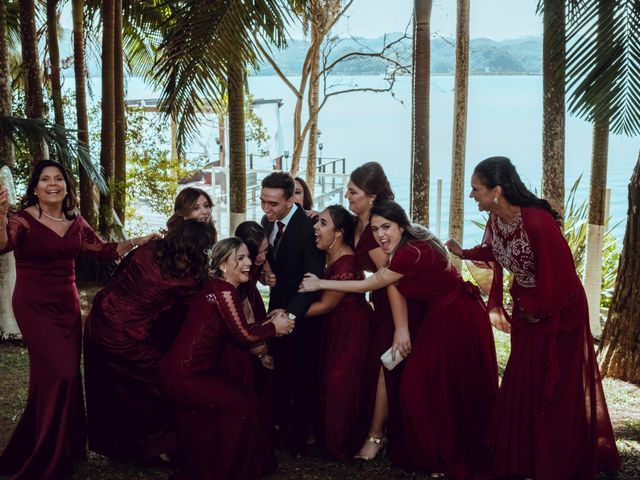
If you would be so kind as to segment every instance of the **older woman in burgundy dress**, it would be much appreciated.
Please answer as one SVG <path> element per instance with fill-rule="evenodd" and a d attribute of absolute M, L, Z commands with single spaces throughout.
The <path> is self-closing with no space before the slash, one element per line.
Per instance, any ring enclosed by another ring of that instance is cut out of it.
<path fill-rule="evenodd" d="M 29 181 L 22 209 L 7 220 L 6 216 L 8 207 L 6 190 L 0 186 L 0 253 L 15 251 L 17 277 L 13 298 L 13 309 L 29 354 L 30 367 L 29 390 L 26 407 L 11 438 L 0 456 L 0 475 L 12 475 L 16 479 L 61 479 L 71 475 L 72 460 L 85 458 L 85 422 L 80 367 L 82 329 L 79 300 L 75 282 L 75 257 L 82 251 L 92 252 L 105 261 L 117 259 L 135 245 L 145 244 L 152 236 L 128 240 L 118 243 L 104 243 L 77 212 L 73 187 L 66 169 L 57 162 L 42 159 L 34 168 Z"/>
<path fill-rule="evenodd" d="M 447 244 L 451 252 L 466 259 L 483 262 L 494 270 L 489 307 L 495 323 L 511 331 L 511 350 L 488 436 L 493 453 L 493 471 L 496 475 L 533 477 L 537 480 L 560 479 L 593 479 L 598 471 L 615 470 L 620 463 L 601 383 L 589 323 L 587 303 L 583 287 L 576 273 L 571 252 L 560 228 L 560 217 L 546 201 L 538 198 L 525 187 L 509 158 L 491 157 L 477 164 L 471 180 L 471 197 L 477 201 L 480 210 L 489 212 L 483 245 L 465 251 L 451 239 Z M 514 281 L 510 290 L 514 308 L 510 319 L 502 307 L 502 268 L 513 272 Z"/>

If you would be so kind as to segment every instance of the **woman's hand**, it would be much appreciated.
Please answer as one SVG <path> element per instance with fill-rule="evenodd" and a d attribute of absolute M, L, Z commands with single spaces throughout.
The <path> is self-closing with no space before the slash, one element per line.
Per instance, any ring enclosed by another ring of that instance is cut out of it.
<path fill-rule="evenodd" d="M 295 326 L 295 320 L 293 320 L 287 315 L 283 312 L 279 312 L 278 314 L 272 317 L 270 321 L 274 324 L 276 331 L 277 335 L 286 335 L 292 333 Z"/>
<path fill-rule="evenodd" d="M 319 212 L 314 210 L 304 210 L 305 215 L 309 218 L 315 218 L 319 216 Z"/>
<path fill-rule="evenodd" d="M 250 352 L 257 357 L 260 361 L 263 367 L 272 370 L 274 369 L 274 365 L 273 358 L 269 353 L 268 347 L 266 343 L 262 343 L 255 346 L 250 349 Z"/>
<path fill-rule="evenodd" d="M 137 246 L 142 246 L 153 240 L 157 240 L 163 238 L 162 234 L 158 232 L 154 232 L 145 236 L 134 239 L 131 241 Z"/>
<path fill-rule="evenodd" d="M 453 239 L 449 239 L 445 244 L 445 245 L 450 252 L 456 256 L 460 258 L 462 258 L 463 254 L 463 250 L 459 243 Z"/>
<path fill-rule="evenodd" d="M 299 286 L 298 292 L 312 292 L 320 290 L 320 279 L 316 275 L 309 273 L 305 273 L 304 277 Z"/>
<path fill-rule="evenodd" d="M 407 328 L 401 327 L 403 328 L 396 328 L 394 334 L 392 348 L 392 359 L 396 360 L 395 359 L 395 354 L 400 354 L 403 358 L 408 356 L 411 352 L 411 341 L 409 332 Z"/>

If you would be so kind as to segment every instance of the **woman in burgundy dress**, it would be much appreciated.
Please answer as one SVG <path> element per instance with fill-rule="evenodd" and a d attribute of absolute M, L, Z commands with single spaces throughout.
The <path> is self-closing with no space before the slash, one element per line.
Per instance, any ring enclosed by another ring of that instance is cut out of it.
<path fill-rule="evenodd" d="M 322 289 L 345 291 L 367 291 L 394 283 L 402 295 L 423 303 L 426 310 L 407 356 L 400 386 L 400 399 L 403 422 L 404 444 L 409 457 L 401 467 L 443 473 L 454 479 L 466 479 L 486 472 L 488 467 L 488 453 L 483 445 L 483 438 L 497 393 L 497 367 L 491 326 L 477 287 L 465 282 L 450 262 L 445 247 L 428 231 L 411 226 L 404 210 L 392 200 L 377 202 L 371 211 L 371 229 L 383 251 L 390 257 L 388 265 L 363 281 L 344 281 L 319 280 L 308 274 L 301 285 L 303 291 Z M 403 346 L 394 343 L 392 355 L 400 355 Z"/>
<path fill-rule="evenodd" d="M 266 323 L 250 325 L 246 322 L 237 288 L 250 279 L 251 262 L 247 248 L 237 236 L 219 241 L 213 248 L 211 264 L 214 277 L 197 295 L 192 304 L 184 326 L 173 346 L 160 364 L 159 380 L 162 390 L 173 406 L 176 415 L 182 456 L 181 460 L 182 470 L 175 478 L 205 480 L 221 479 L 246 480 L 257 479 L 264 473 L 269 455 L 267 451 L 267 432 L 259 414 L 258 400 L 254 393 L 229 376 L 221 364 L 225 348 L 229 344 L 247 346 L 278 334 L 283 335 L 291 333 L 295 323 L 282 313 Z"/>
<path fill-rule="evenodd" d="M 157 459 L 168 460 L 167 453 L 176 448 L 172 420 L 157 385 L 157 366 L 165 351 L 150 335 L 152 326 L 161 314 L 180 301 L 189 302 L 202 286 L 208 275 L 208 258 L 213 239 L 207 226 L 196 220 L 185 220 L 169 231 L 164 238 L 138 249 L 111 282 L 95 296 L 85 327 L 85 366 L 89 447 L 94 451 L 121 461 L 132 461 Z"/>
<path fill-rule="evenodd" d="M 30 178 L 22 210 L 11 216 L 7 222 L 7 197 L 5 188 L 0 186 L 0 253 L 14 250 L 17 276 L 13 299 L 13 307 L 17 322 L 28 350 L 30 365 L 29 391 L 25 410 L 12 436 L 0 457 L 0 475 L 11 475 L 17 479 L 62 479 L 71 474 L 72 460 L 85 458 L 85 422 L 80 367 L 81 335 L 82 330 L 79 300 L 75 282 L 74 259 L 82 251 L 92 252 L 105 261 L 117 259 L 136 244 L 145 244 L 151 236 L 114 243 L 104 243 L 77 212 L 73 188 L 68 174 L 61 164 L 47 159 L 36 163 Z"/>
<path fill-rule="evenodd" d="M 380 356 L 394 344 L 402 344 L 406 350 L 410 347 L 411 338 L 415 333 L 415 326 L 411 320 L 420 317 L 421 304 L 403 298 L 393 284 L 385 288 L 373 290 L 371 295 L 374 311 L 370 324 L 370 335 L 366 387 L 367 395 L 368 412 L 370 423 L 364 442 L 356 457 L 363 460 L 373 460 L 388 439 L 392 461 L 397 464 L 404 463 L 406 452 L 402 442 L 402 423 L 398 393 L 400 379 L 404 366 L 400 365 L 391 372 L 381 367 Z M 375 272 L 386 264 L 388 259 L 372 235 L 369 223 L 371 209 L 378 201 L 395 198 L 381 164 L 374 162 L 367 162 L 351 173 L 345 197 L 348 201 L 350 210 L 357 216 L 357 220 L 354 238 L 354 251 L 358 269 L 364 271 Z M 407 316 L 400 313 L 408 309 L 412 312 L 407 325 Z"/>
<path fill-rule="evenodd" d="M 511 350 L 488 436 L 493 453 L 493 471 L 496 475 L 531 477 L 537 480 L 560 479 L 594 479 L 597 471 L 615 470 L 620 463 L 601 383 L 589 323 L 587 303 L 583 287 L 576 273 L 571 252 L 559 226 L 560 217 L 545 200 L 539 199 L 525 187 L 511 162 L 506 157 L 491 157 L 477 164 L 471 180 L 471 194 L 481 210 L 490 213 L 482 245 L 466 251 L 450 239 L 448 246 L 452 253 L 470 260 L 486 262 L 494 271 L 489 304 L 493 319 L 511 327 Z M 510 292 L 514 301 L 510 319 L 502 307 L 502 268 L 512 271 L 514 279 Z"/>
<path fill-rule="evenodd" d="M 308 317 L 322 316 L 322 336 L 320 348 L 320 428 L 325 447 L 332 456 L 343 461 L 352 458 L 360 446 L 367 433 L 369 418 L 366 401 L 367 397 L 366 381 L 369 328 L 370 317 L 373 313 L 363 294 L 325 291 L 319 300 L 311 305 L 306 315 Z M 351 247 L 356 221 L 343 206 L 333 205 L 321 212 L 315 225 L 316 247 L 326 253 L 326 268 L 323 278 L 335 280 L 351 280 L 364 278 L 358 267 Z"/>
<path fill-rule="evenodd" d="M 174 212 L 167 221 L 167 231 L 174 229 L 182 222 L 190 219 L 197 220 L 205 224 L 209 230 L 214 243 L 217 241 L 217 233 L 211 213 L 213 202 L 207 192 L 199 188 L 193 187 L 186 187 L 179 192 L 174 203 Z M 188 306 L 184 301 L 180 301 L 172 307 L 161 314 L 152 326 L 150 335 L 153 341 L 165 351 L 169 348 L 177 336 L 187 314 Z"/>

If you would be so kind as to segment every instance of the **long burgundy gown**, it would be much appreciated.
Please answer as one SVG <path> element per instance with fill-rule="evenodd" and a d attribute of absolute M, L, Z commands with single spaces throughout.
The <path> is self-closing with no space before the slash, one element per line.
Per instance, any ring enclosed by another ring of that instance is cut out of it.
<path fill-rule="evenodd" d="M 0 458 L 0 475 L 13 475 L 13 478 L 29 480 L 38 478 L 56 480 L 70 476 L 73 460 L 86 458 L 85 444 L 86 438 L 84 410 L 80 372 L 80 360 L 82 329 L 79 299 L 75 283 L 75 257 L 82 251 L 96 252 L 102 260 L 116 260 L 116 243 L 103 243 L 81 216 L 77 216 L 67 231 L 62 237 L 23 210 L 10 217 L 7 228 L 9 244 L 0 253 L 14 250 L 17 276 L 12 302 L 17 322 L 28 350 L 30 366 L 28 399 L 23 414 Z"/>
<path fill-rule="evenodd" d="M 221 279 L 212 279 L 194 299 L 184 325 L 175 343 L 159 365 L 159 381 L 163 392 L 172 404 L 177 419 L 183 470 L 176 478 L 204 480 L 224 479 L 243 480 L 257 479 L 264 473 L 268 434 L 260 417 L 258 399 L 254 393 L 229 376 L 222 368 L 222 360 L 227 344 L 246 346 L 276 335 L 273 323 L 248 325 L 242 312 L 241 300 L 235 287 Z"/>
<path fill-rule="evenodd" d="M 370 420 L 367 403 L 366 373 L 367 373 L 369 326 L 372 310 L 362 293 L 347 293 L 335 308 L 322 317 L 322 333 L 320 355 L 320 385 L 321 427 L 326 449 L 332 456 L 343 461 L 351 459 L 358 450 L 366 436 Z M 323 278 L 333 280 L 359 280 L 363 278 L 362 273 L 357 267 L 354 255 L 344 255 L 336 260 L 326 271 Z"/>
<path fill-rule="evenodd" d="M 404 276 L 396 285 L 400 293 L 406 297 L 423 302 L 427 308 L 412 344 L 412 353 L 407 357 L 400 388 L 405 444 L 409 454 L 408 467 L 427 471 L 444 473 L 451 479 L 468 479 L 474 475 L 488 473 L 489 454 L 482 441 L 494 406 L 498 385 L 497 364 L 491 324 L 477 287 L 464 281 L 453 265 L 448 269 L 444 256 L 425 241 L 412 241 L 398 248 L 390 261 L 389 269 Z"/>
<path fill-rule="evenodd" d="M 502 308 L 502 267 L 514 273 L 514 281 L 510 291 L 513 302 L 513 313 L 511 319 L 511 350 L 488 435 L 493 454 L 493 472 L 498 475 L 520 475 L 540 480 L 559 479 L 593 479 L 598 471 L 616 470 L 620 463 L 601 382 L 589 325 L 588 308 L 583 286 L 577 275 L 570 249 L 557 223 L 547 211 L 531 207 L 521 209 L 521 214 L 511 223 L 504 223 L 497 216 L 491 215 L 482 245 L 463 252 L 466 259 L 493 262 L 494 278 L 490 296 L 490 307 Z M 532 324 L 523 317 L 522 310 L 537 318 Z"/>
<path fill-rule="evenodd" d="M 173 450 L 176 446 L 173 424 L 166 402 L 160 393 L 157 383 L 157 366 L 165 351 L 161 342 L 155 341 L 151 334 L 153 325 L 163 313 L 183 301 L 189 301 L 202 285 L 192 278 L 179 279 L 163 276 L 155 259 L 152 244 L 137 248 L 129 262 L 108 285 L 96 294 L 85 327 L 85 376 L 89 446 L 91 450 L 122 461 L 135 460 L 151 457 Z"/>
<path fill-rule="evenodd" d="M 370 335 L 366 377 L 367 405 L 368 416 L 370 421 L 374 411 L 376 391 L 380 369 L 384 372 L 389 414 L 386 424 L 386 434 L 389 440 L 389 450 L 392 462 L 398 465 L 405 464 L 407 460 L 407 450 L 403 443 L 402 426 L 402 420 L 398 393 L 400 381 L 404 368 L 402 363 L 391 371 L 382 367 L 380 356 L 392 346 L 395 328 L 386 288 L 371 291 L 370 296 L 374 311 L 370 321 Z M 354 251 L 358 269 L 369 272 L 376 272 L 378 269 L 368 252 L 380 247 L 374 238 L 369 224 L 367 224 L 356 245 Z M 417 326 L 416 319 L 420 319 L 423 306 L 418 302 L 407 300 L 409 313 L 409 329 L 413 339 Z"/>

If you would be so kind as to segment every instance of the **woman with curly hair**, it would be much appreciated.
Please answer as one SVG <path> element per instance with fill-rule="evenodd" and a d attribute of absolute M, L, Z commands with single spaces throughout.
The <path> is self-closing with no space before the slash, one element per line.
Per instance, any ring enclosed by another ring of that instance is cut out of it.
<path fill-rule="evenodd" d="M 210 229 L 203 223 L 196 220 L 185 220 L 169 231 L 164 238 L 138 249 L 110 283 L 95 296 L 85 327 L 85 361 L 89 447 L 96 452 L 123 461 L 142 460 L 156 458 L 167 459 L 166 454 L 176 448 L 172 425 L 156 382 L 157 366 L 166 349 L 154 340 L 149 332 L 159 316 L 179 301 L 189 302 L 202 286 L 208 277 L 209 256 L 213 241 Z"/>

